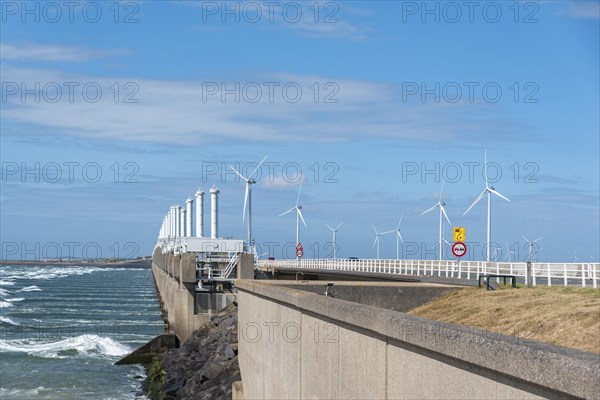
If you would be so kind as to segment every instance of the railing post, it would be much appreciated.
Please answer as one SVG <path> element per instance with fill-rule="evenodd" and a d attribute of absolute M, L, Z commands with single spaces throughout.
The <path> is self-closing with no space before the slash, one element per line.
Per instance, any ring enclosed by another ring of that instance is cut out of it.
<path fill-rule="evenodd" d="M 565 263 L 563 263 L 563 274 L 564 272 L 563 280 L 564 286 L 566 286 L 568 285 L 567 278 L 567 264 Z"/>
<path fill-rule="evenodd" d="M 547 263 L 547 276 L 548 284 L 546 285 L 551 286 L 551 276 L 550 267 L 550 263 Z"/>
<path fill-rule="evenodd" d="M 582 288 L 585 288 L 586 286 L 585 277 L 585 273 L 584 264 L 581 264 L 581 274 L 582 284 Z"/>

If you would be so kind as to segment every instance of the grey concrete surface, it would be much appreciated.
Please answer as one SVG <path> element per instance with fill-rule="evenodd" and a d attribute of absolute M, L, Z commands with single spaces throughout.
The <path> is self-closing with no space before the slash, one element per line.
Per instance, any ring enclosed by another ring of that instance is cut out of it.
<path fill-rule="evenodd" d="M 434 298 L 457 289 L 457 286 L 424 284 L 422 283 L 397 283 L 384 285 L 378 284 L 366 285 L 362 283 L 350 282 L 332 282 L 335 284 L 326 290 L 330 294 L 335 298 L 349 301 L 380 308 L 403 312 L 406 312 L 431 300 Z M 284 285 L 288 287 L 322 295 L 325 293 L 327 286 L 327 282 L 321 282 L 317 283 L 311 282 L 294 282 Z"/>
<path fill-rule="evenodd" d="M 236 283 L 239 291 L 239 321 L 240 325 L 239 358 L 243 387 L 243 399 L 303 398 L 368 398 L 372 399 L 421 398 L 437 399 L 442 398 L 520 398 L 600 398 L 600 359 L 599 355 L 471 328 L 415 317 L 402 313 L 308 292 L 286 282 L 240 280 Z"/>

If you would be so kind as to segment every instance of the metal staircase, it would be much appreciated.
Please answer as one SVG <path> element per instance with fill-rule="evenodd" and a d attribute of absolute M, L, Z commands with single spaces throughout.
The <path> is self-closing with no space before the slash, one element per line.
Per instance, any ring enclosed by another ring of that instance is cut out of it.
<path fill-rule="evenodd" d="M 229 280 L 230 276 L 234 269 L 237 265 L 239 257 L 239 253 L 233 253 L 225 269 L 221 270 L 215 270 L 213 276 L 215 281 L 216 280 Z"/>

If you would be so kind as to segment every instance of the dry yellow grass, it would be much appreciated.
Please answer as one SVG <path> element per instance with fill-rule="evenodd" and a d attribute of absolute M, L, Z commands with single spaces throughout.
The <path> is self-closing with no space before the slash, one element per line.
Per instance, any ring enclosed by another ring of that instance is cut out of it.
<path fill-rule="evenodd" d="M 476 288 L 460 289 L 439 297 L 424 305 L 409 311 L 412 315 L 446 322 L 481 328 L 489 331 L 526 338 L 600 354 L 600 290 L 568 287 L 536 287 L 531 289 L 523 288 L 516 289 L 504 288 L 494 291 Z"/>

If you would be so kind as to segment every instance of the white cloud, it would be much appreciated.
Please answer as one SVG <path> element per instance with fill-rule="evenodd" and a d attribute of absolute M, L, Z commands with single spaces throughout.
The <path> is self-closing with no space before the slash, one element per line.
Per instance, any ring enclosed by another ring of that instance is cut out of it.
<path fill-rule="evenodd" d="M 271 189 L 287 189 L 299 187 L 299 183 L 290 179 L 286 178 L 282 176 L 273 176 L 266 179 L 261 180 L 261 183 L 264 188 Z"/>
<path fill-rule="evenodd" d="M 345 4 L 330 1 L 292 2 L 249 2 L 237 1 L 203 2 L 182 0 L 174 3 L 181 5 L 193 7 L 199 10 L 203 24 L 194 26 L 193 30 L 211 30 L 217 25 L 231 25 L 238 24 L 280 29 L 290 29 L 310 38 L 365 40 L 371 29 L 348 20 L 348 15 L 370 15 L 369 10 L 363 10 L 349 7 Z"/>
<path fill-rule="evenodd" d="M 48 44 L 46 45 L 33 43 L 24 42 L 15 44 L 0 43 L 0 50 L 3 60 L 8 61 L 29 61 L 62 62 L 83 62 L 98 58 L 114 55 L 121 55 L 128 52 L 121 50 L 97 50 L 68 46 Z"/>
<path fill-rule="evenodd" d="M 559 12 L 559 14 L 569 16 L 574 18 L 589 19 L 600 19 L 600 2 L 596 1 L 581 0 L 579 1 L 571 1 L 563 3 L 559 3 L 562 7 Z M 553 4 L 551 1 L 549 4 Z"/>
<path fill-rule="evenodd" d="M 1 66 L 3 78 L 3 121 L 25 124 L 36 128 L 30 133 L 43 131 L 50 135 L 62 135 L 104 140 L 184 144 L 242 141 L 279 143 L 300 142 L 320 143 L 342 142 L 372 138 L 391 138 L 401 140 L 435 141 L 442 140 L 469 140 L 485 132 L 487 140 L 498 140 L 525 139 L 508 118 L 496 116 L 502 109 L 500 104 L 440 103 L 403 102 L 396 86 L 378 83 L 313 76 L 281 74 L 254 78 L 254 82 L 239 82 L 238 100 L 232 93 L 223 98 L 218 94 L 209 97 L 207 81 L 137 79 L 132 77 L 97 77 L 72 74 L 54 70 L 18 68 L 4 62 Z M 33 89 L 37 84 L 43 94 L 37 99 L 31 94 L 22 97 L 22 88 Z M 13 131 L 8 123 L 2 133 L 24 135 L 22 127 Z M 263 95 L 255 102 L 248 101 L 258 93 L 253 91 L 258 85 Z M 98 85 L 103 95 L 97 102 L 92 102 Z M 289 101 L 298 87 L 301 92 L 297 102 Z M 76 82 L 71 100 L 67 82 Z M 59 101 L 52 102 L 57 96 L 57 84 L 62 92 Z M 227 82 L 227 89 L 235 88 L 236 82 Z M 83 87 L 88 87 L 88 99 L 83 96 Z M 278 87 L 268 86 L 267 82 L 277 82 Z M 127 103 L 128 96 L 138 103 Z M 337 103 L 326 103 L 326 99 L 337 100 Z M 268 96 L 272 87 L 273 97 Z"/>

